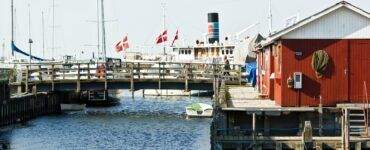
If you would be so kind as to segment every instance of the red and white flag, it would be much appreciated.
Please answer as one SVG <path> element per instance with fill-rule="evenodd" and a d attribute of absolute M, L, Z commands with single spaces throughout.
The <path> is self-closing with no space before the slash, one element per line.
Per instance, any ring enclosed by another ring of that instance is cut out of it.
<path fill-rule="evenodd" d="M 122 41 L 119 41 L 115 46 L 116 52 L 119 52 L 123 50 L 122 43 L 121 45 Z"/>
<path fill-rule="evenodd" d="M 115 49 L 116 47 L 116 52 L 120 52 L 129 48 L 128 37 L 126 36 L 116 44 Z"/>
<path fill-rule="evenodd" d="M 123 37 L 122 43 L 122 46 L 124 50 L 128 49 L 129 47 L 128 37 L 126 35 L 124 39 Z"/>
<path fill-rule="evenodd" d="M 176 40 L 178 40 L 179 37 L 178 33 L 179 35 L 179 31 L 177 29 L 176 34 L 172 42 L 171 47 L 173 47 Z"/>
<path fill-rule="evenodd" d="M 156 38 L 156 44 L 159 44 L 167 41 L 167 30 L 166 30 Z"/>

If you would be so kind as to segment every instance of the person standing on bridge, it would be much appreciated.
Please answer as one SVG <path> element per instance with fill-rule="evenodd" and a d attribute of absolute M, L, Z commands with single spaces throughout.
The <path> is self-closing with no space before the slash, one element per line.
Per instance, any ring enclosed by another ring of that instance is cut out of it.
<path fill-rule="evenodd" d="M 228 61 L 227 56 L 225 56 L 224 61 L 225 61 L 224 70 L 224 74 L 222 75 L 226 76 L 230 76 L 230 69 L 231 71 L 229 60 Z"/>

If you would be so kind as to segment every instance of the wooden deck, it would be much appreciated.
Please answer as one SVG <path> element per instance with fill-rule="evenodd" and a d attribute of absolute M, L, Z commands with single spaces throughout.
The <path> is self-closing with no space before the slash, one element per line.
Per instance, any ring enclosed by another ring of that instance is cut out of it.
<path fill-rule="evenodd" d="M 236 86 L 228 86 L 227 92 L 228 92 L 229 97 L 227 100 L 227 107 L 223 108 L 223 110 L 228 111 L 315 111 L 315 109 L 311 107 L 283 107 L 279 106 L 273 101 L 269 99 L 260 98 L 259 93 L 254 87 L 246 86 L 234 85 Z"/>

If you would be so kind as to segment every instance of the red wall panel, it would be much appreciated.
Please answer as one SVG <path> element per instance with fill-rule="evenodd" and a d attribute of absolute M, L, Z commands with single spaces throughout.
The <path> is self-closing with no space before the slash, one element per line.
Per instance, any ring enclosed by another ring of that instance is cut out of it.
<path fill-rule="evenodd" d="M 370 85 L 370 40 L 350 40 L 350 62 L 349 66 L 350 82 L 350 87 L 349 93 L 351 102 L 360 103 L 362 103 L 365 98 L 365 90 L 364 82 L 366 83 L 367 89 L 367 93 L 370 94 L 370 89 L 369 91 Z"/>
<path fill-rule="evenodd" d="M 276 103 L 281 104 L 282 97 L 282 93 L 281 91 L 283 82 L 282 84 L 281 74 L 282 72 L 281 68 L 282 64 L 281 65 L 282 57 L 282 45 L 280 42 L 276 47 L 275 45 L 273 49 L 274 59 L 273 65 L 275 76 L 273 87 L 275 89 L 273 90 L 274 94 L 274 101 L 275 99 Z"/>
<path fill-rule="evenodd" d="M 320 96 L 323 106 L 333 106 L 338 103 L 345 102 L 348 100 L 348 78 L 345 73 L 348 62 L 348 47 L 349 45 L 347 40 L 283 40 L 282 43 L 283 46 L 282 51 L 282 96 L 279 104 L 282 106 L 318 106 L 320 102 Z M 325 50 L 329 55 L 331 59 L 326 73 L 323 78 L 317 78 L 315 73 L 311 66 L 312 54 L 317 50 Z M 302 72 L 304 76 L 303 79 L 303 89 L 297 90 L 288 88 L 286 82 L 288 78 L 294 74 L 294 72 Z M 302 56 L 296 56 L 296 52 L 301 52 Z"/>
<path fill-rule="evenodd" d="M 270 75 L 272 70 L 271 65 L 272 67 L 271 59 L 271 55 L 270 48 L 266 48 L 265 50 L 261 52 L 262 56 L 260 60 L 260 65 L 261 71 L 260 69 L 261 74 L 259 75 L 262 81 L 260 85 L 261 85 L 261 91 L 262 95 L 269 97 L 271 96 L 271 88 Z"/>
<path fill-rule="evenodd" d="M 334 106 L 339 103 L 347 103 L 351 102 L 358 103 L 362 103 L 365 97 L 364 86 L 364 80 L 367 85 L 367 93 L 370 94 L 370 39 L 362 40 L 306 40 L 291 39 L 289 40 L 283 40 L 259 53 L 259 61 L 260 69 L 265 70 L 265 75 L 259 74 L 261 90 L 262 93 L 267 95 L 274 100 L 279 105 L 286 107 L 311 106 L 319 106 L 321 97 L 322 106 Z M 317 78 L 315 73 L 311 66 L 312 54 L 317 50 L 324 50 L 330 55 L 330 61 L 323 78 Z M 287 83 L 287 79 L 295 73 L 293 72 L 302 72 L 304 76 L 303 79 L 303 89 L 297 90 L 288 88 Z M 275 73 L 275 79 L 271 80 L 270 77 L 271 73 Z M 302 55 L 296 55 L 296 52 L 301 52 Z"/>

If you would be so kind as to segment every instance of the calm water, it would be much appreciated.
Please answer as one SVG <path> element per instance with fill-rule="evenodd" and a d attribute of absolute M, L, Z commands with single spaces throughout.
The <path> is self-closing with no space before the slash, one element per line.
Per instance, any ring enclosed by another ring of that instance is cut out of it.
<path fill-rule="evenodd" d="M 42 117 L 29 122 L 26 126 L 17 126 L 12 129 L 1 132 L 0 138 L 10 143 L 11 149 L 110 149 L 206 149 L 210 149 L 210 135 L 209 131 L 211 119 L 196 119 L 186 120 L 183 116 L 185 106 L 193 102 L 211 103 L 210 98 L 186 97 L 145 97 L 147 98 L 137 97 L 133 101 L 129 96 L 121 95 L 121 105 L 108 108 L 88 108 L 86 111 L 65 113 L 64 115 Z"/>

